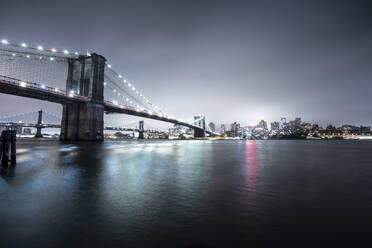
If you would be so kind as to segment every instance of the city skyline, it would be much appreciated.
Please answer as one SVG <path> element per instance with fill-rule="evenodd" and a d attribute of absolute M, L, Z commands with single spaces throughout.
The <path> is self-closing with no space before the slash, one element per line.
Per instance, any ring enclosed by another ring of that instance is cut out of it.
<path fill-rule="evenodd" d="M 130 3 L 119 3 L 108 2 L 103 9 L 106 14 L 102 14 L 105 25 L 95 20 L 93 25 L 86 21 L 92 13 L 100 13 L 102 6 L 92 0 L 87 11 L 84 3 L 74 3 L 72 10 L 68 2 L 54 4 L 56 12 L 42 11 L 52 4 L 23 2 L 22 6 L 5 0 L 0 11 L 1 37 L 17 42 L 25 41 L 35 45 L 54 46 L 62 49 L 93 50 L 104 55 L 158 105 L 177 118 L 186 119 L 200 113 L 207 116 L 207 120 L 217 124 L 234 122 L 245 123 L 255 123 L 262 119 L 277 120 L 284 116 L 291 120 L 300 115 L 310 122 L 338 125 L 344 123 L 359 125 L 368 125 L 372 123 L 372 115 L 369 109 L 370 71 L 371 60 L 370 3 L 366 1 L 339 1 L 335 3 L 321 1 L 286 1 L 279 3 L 272 1 L 262 2 L 254 1 L 229 3 L 220 1 L 205 2 L 182 1 L 174 2 L 170 1 Z M 4 111 L 13 112 L 21 106 L 27 110 L 42 108 L 61 112 L 61 107 L 54 104 L 5 95 L 1 95 L 0 104 L 12 104 Z M 106 118 L 107 122 L 119 124 L 132 117 L 117 116 Z M 155 121 L 145 120 L 165 130 L 170 125 Z M 63 13 L 68 11 L 74 18 L 66 19 Z M 67 27 L 62 34 L 58 28 Z M 30 19 L 35 20 L 32 24 L 26 21 Z M 13 14 L 15 10 L 18 14 L 16 19 Z M 78 21 L 82 25 L 72 25 Z M 34 26 L 40 27 L 35 31 Z"/>

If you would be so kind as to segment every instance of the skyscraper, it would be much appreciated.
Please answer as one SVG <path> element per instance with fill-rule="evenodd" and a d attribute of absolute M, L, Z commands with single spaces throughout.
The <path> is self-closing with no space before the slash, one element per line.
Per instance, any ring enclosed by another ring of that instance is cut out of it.
<path fill-rule="evenodd" d="M 209 127 L 213 133 L 214 131 L 215 133 L 215 124 L 212 122 L 209 123 Z"/>
<path fill-rule="evenodd" d="M 280 122 L 271 122 L 271 131 L 279 131 L 280 128 L 279 123 Z"/>
<path fill-rule="evenodd" d="M 231 124 L 231 130 L 234 136 L 238 136 L 240 132 L 240 124 L 236 122 L 235 122 Z"/>
<path fill-rule="evenodd" d="M 263 128 L 261 129 L 267 130 L 267 122 L 263 120 L 261 120 L 257 126 L 259 128 Z"/>
<path fill-rule="evenodd" d="M 226 128 L 225 124 L 222 124 L 221 127 L 221 135 L 225 135 L 226 133 Z"/>

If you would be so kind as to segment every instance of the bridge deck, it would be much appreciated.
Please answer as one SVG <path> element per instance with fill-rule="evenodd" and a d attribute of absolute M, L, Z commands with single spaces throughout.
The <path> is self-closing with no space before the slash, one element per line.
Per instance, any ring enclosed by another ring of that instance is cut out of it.
<path fill-rule="evenodd" d="M 2 93 L 19 96 L 58 103 L 63 104 L 83 102 L 89 102 L 90 98 L 77 95 L 73 95 L 59 89 L 46 86 L 34 83 L 26 82 L 16 79 L 4 76 L 0 76 L 0 93 Z M 115 113 L 124 114 L 147 118 L 166 122 L 183 126 L 194 129 L 198 129 L 202 130 L 202 128 L 198 126 L 171 118 L 166 117 L 155 114 L 151 114 L 145 111 L 137 110 L 127 106 L 114 104 L 108 101 L 104 101 L 104 110 L 109 113 Z M 206 133 L 213 134 L 207 130 Z"/>
<path fill-rule="evenodd" d="M 19 96 L 36 99 L 49 101 L 52 102 L 64 104 L 76 102 L 88 102 L 89 98 L 77 95 L 73 95 L 69 94 L 64 91 L 57 88 L 53 88 L 46 86 L 34 83 L 26 82 L 16 79 L 4 76 L 0 76 L 0 93 L 2 93 Z"/>

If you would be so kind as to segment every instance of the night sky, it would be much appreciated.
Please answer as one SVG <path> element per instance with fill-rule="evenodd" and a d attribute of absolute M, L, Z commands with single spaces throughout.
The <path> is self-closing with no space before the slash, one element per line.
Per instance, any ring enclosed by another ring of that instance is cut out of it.
<path fill-rule="evenodd" d="M 329 123 L 372 124 L 372 48 L 372 1 L 313 1 L 294 0 L 290 1 L 196 1 L 192 0 L 148 1 L 104 1 L 100 0 L 80 1 L 14 1 L 0 0 L 0 39 L 6 38 L 10 41 L 81 51 L 89 50 L 104 55 L 116 69 L 129 78 L 140 91 L 168 113 L 179 118 L 188 119 L 196 114 L 205 114 L 208 120 L 218 124 L 236 121 L 244 125 L 264 119 L 269 121 L 278 120 L 283 116 L 290 120 L 300 115 L 303 120 L 325 124 Z M 16 112 L 27 112 L 41 107 L 51 112 L 62 112 L 59 105 L 0 94 L 0 115 Z M 110 122 L 132 122 L 133 117 L 116 115 Z M 156 127 L 169 127 L 169 124 L 144 120 Z"/>

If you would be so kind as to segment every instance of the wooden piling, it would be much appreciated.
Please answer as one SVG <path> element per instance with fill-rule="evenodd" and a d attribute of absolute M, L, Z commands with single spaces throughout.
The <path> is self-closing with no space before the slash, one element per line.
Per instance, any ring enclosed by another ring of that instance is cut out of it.
<path fill-rule="evenodd" d="M 10 137 L 11 135 L 11 165 L 15 165 L 16 163 L 16 130 L 11 130 Z"/>
<path fill-rule="evenodd" d="M 0 148 L 0 160 L 1 166 L 5 169 L 9 167 L 9 162 L 13 165 L 17 164 L 16 163 L 16 130 L 3 130 L 1 134 L 0 139 L 1 143 Z"/>

